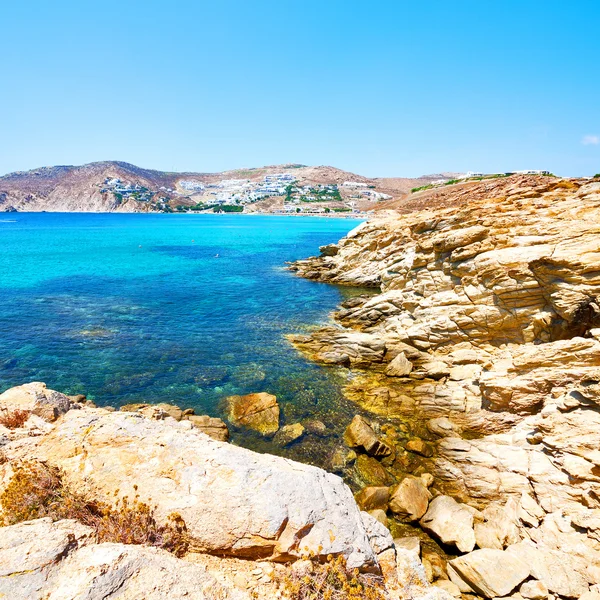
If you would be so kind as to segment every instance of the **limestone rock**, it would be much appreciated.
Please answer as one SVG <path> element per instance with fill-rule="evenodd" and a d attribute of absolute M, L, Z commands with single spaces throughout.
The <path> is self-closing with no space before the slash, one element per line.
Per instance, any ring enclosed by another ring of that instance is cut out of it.
<path fill-rule="evenodd" d="M 380 462 L 373 458 L 364 454 L 359 454 L 356 459 L 355 466 L 358 476 L 362 482 L 367 485 L 378 486 L 384 486 L 392 484 L 393 479 Z"/>
<path fill-rule="evenodd" d="M 407 536 L 409 537 L 397 538 L 394 539 L 394 544 L 397 549 L 400 548 L 404 550 L 408 551 L 412 553 L 418 558 L 421 554 L 421 545 L 420 538 L 416 536 Z"/>
<path fill-rule="evenodd" d="M 394 377 L 403 377 L 409 375 L 413 368 L 412 364 L 406 357 L 405 352 L 401 352 L 391 361 L 386 369 L 386 375 Z"/>
<path fill-rule="evenodd" d="M 407 476 L 402 480 L 400 484 L 391 490 L 391 494 L 389 502 L 389 510 L 400 517 L 409 521 L 414 521 L 418 520 L 425 515 L 431 495 L 426 487 L 420 479 L 411 476 Z"/>
<path fill-rule="evenodd" d="M 76 598 L 100 599 L 159 600 L 167 598 L 174 600 L 212 600 L 217 597 L 226 600 L 249 600 L 250 596 L 217 580 L 202 567 L 177 558 L 165 551 L 157 548 L 109 543 L 95 544 L 95 531 L 75 521 L 65 520 L 54 523 L 45 518 L 0 528 L 0 597 L 12 600 L 72 600 Z"/>
<path fill-rule="evenodd" d="M 192 423 L 193 426 L 214 439 L 225 442 L 229 441 L 230 434 L 226 423 L 221 419 L 204 415 L 195 415 L 191 414 L 184 417 L 187 420 Z"/>
<path fill-rule="evenodd" d="M 55 421 L 59 416 L 67 412 L 70 408 L 72 403 L 66 395 L 52 390 L 47 389 L 46 384 L 39 382 L 33 382 L 24 385 L 11 388 L 0 395 L 0 407 L 12 411 L 18 410 L 27 411 L 40 417 L 49 422 Z"/>
<path fill-rule="evenodd" d="M 303 425 L 298 423 L 283 426 L 274 436 L 274 440 L 278 445 L 287 446 L 292 444 L 300 439 L 304 435 L 305 429 Z"/>
<path fill-rule="evenodd" d="M 406 446 L 406 450 L 421 455 L 425 457 L 429 457 L 433 456 L 433 451 L 431 447 L 426 442 L 419 438 L 413 438 L 407 442 Z"/>
<path fill-rule="evenodd" d="M 375 562 L 358 509 L 350 491 L 340 479 L 317 468 L 273 456 L 257 454 L 242 448 L 216 441 L 193 429 L 187 421 L 153 421 L 135 413 L 109 412 L 100 409 L 70 410 L 57 423 L 52 431 L 44 436 L 29 439 L 27 444 L 20 443 L 11 450 L 12 456 L 44 460 L 62 469 L 68 482 L 77 489 L 90 492 L 93 496 L 112 502 L 118 489 L 120 496 L 139 497 L 156 505 L 157 520 L 163 521 L 175 511 L 184 519 L 196 550 L 222 555 L 283 560 L 296 558 L 308 549 L 317 555 L 344 554 L 353 567 Z"/>
<path fill-rule="evenodd" d="M 447 544 L 454 544 L 462 552 L 471 552 L 475 546 L 474 519 L 475 510 L 464 504 L 457 503 L 452 497 L 441 495 L 432 500 L 427 511 L 420 521 L 422 528 L 442 541 Z"/>
<path fill-rule="evenodd" d="M 524 582 L 521 586 L 519 590 L 522 597 L 531 600 L 545 600 L 548 596 L 548 590 L 546 586 L 541 582 L 534 579 Z"/>
<path fill-rule="evenodd" d="M 52 575 L 56 564 L 69 552 L 95 541 L 95 533 L 93 529 L 82 525 L 76 521 L 68 520 L 52 523 L 50 517 L 21 523 L 8 527 L 0 528 L 0 598 L 9 598 L 13 600 L 33 600 L 41 597 L 47 581 Z"/>
<path fill-rule="evenodd" d="M 530 575 L 530 568 L 526 562 L 517 558 L 514 554 L 504 551 L 485 548 L 449 561 L 452 566 L 469 586 L 477 592 L 488 598 L 503 597 L 509 594 Z"/>
<path fill-rule="evenodd" d="M 349 447 L 362 449 L 371 456 L 377 457 L 388 456 L 391 452 L 391 448 L 379 439 L 370 425 L 362 416 L 356 415 L 346 429 L 344 435 L 344 441 Z"/>
<path fill-rule="evenodd" d="M 453 597 L 456 598 L 461 598 L 461 591 L 456 584 L 449 580 L 439 579 L 435 581 L 434 580 L 433 585 L 445 591 Z"/>
<path fill-rule="evenodd" d="M 267 393 L 262 392 L 243 396 L 231 396 L 225 399 L 228 420 L 237 427 L 246 427 L 254 430 L 264 435 L 270 435 L 276 433 L 279 428 L 279 420 L 280 410 L 275 396 Z"/>
<path fill-rule="evenodd" d="M 534 544 L 530 541 L 524 541 L 508 547 L 505 553 L 511 553 L 517 558 L 527 563 L 532 577 L 539 581 L 547 587 L 549 591 L 558 595 L 573 598 L 578 598 L 588 590 L 588 581 L 590 577 L 589 567 L 596 561 L 584 550 L 586 556 L 580 556 L 575 552 L 565 552 L 559 549 L 554 549 Z M 586 548 L 580 546 L 579 550 Z"/>
<path fill-rule="evenodd" d="M 388 528 L 388 520 L 387 515 L 385 511 L 381 509 L 373 509 L 365 512 L 374 518 L 385 527 Z"/>
<path fill-rule="evenodd" d="M 504 507 L 498 503 L 492 503 L 485 508 L 482 512 L 485 522 L 481 522 L 475 523 L 474 527 L 476 542 L 479 548 L 488 548 L 503 549 L 508 546 L 520 541 L 518 517 L 518 502 L 514 499 L 509 499 Z"/>
<path fill-rule="evenodd" d="M 356 501 L 361 510 L 368 511 L 379 509 L 387 511 L 390 492 L 390 488 L 386 486 L 366 486 L 359 491 L 355 496 Z"/>
<path fill-rule="evenodd" d="M 202 567 L 177 558 L 162 550 L 155 548 L 107 543 L 88 546 L 70 555 L 65 561 L 53 584 L 49 585 L 48 600 L 71 600 L 75 598 L 129 599 L 160 600 L 167 598 L 171 600 L 211 600 L 215 598 L 224 598 L 228 600 L 246 600 L 250 598 L 249 594 L 227 586 L 217 580 Z M 91 590 L 95 596 L 89 596 Z"/>

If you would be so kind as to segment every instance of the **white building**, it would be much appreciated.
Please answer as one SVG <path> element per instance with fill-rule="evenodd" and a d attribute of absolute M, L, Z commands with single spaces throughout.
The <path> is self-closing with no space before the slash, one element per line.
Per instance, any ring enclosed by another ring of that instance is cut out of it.
<path fill-rule="evenodd" d="M 342 186 L 347 187 L 352 187 L 356 188 L 361 187 L 368 187 L 368 184 L 359 182 L 358 182 L 347 181 L 342 184 Z"/>

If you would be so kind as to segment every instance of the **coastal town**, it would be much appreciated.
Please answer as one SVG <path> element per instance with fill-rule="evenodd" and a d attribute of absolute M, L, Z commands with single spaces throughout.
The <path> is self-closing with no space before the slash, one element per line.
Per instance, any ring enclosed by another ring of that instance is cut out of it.
<path fill-rule="evenodd" d="M 223 212 L 243 212 L 247 206 L 269 198 L 278 198 L 283 201 L 272 211 L 278 214 L 316 214 L 339 213 L 366 214 L 358 206 L 358 201 L 363 200 L 374 202 L 391 199 L 391 195 L 376 191 L 374 185 L 356 181 L 346 181 L 341 184 L 301 184 L 293 174 L 287 173 L 266 174 L 260 181 L 239 178 L 223 179 L 216 182 L 205 182 L 195 179 L 184 179 L 177 181 L 175 187 L 161 186 L 157 193 L 137 183 L 129 183 L 117 177 L 106 177 L 99 192 L 103 194 L 112 194 L 117 205 L 128 199 L 151 203 L 154 209 L 163 212 L 200 212 L 204 211 Z"/>

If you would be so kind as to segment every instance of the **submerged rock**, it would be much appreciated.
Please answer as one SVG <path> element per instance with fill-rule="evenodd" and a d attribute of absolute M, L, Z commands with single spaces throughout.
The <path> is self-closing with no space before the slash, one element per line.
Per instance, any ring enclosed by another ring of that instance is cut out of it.
<path fill-rule="evenodd" d="M 344 440 L 347 446 L 364 450 L 368 455 L 376 457 L 381 457 L 390 455 L 392 451 L 389 445 L 379 439 L 370 425 L 362 416 L 356 415 L 346 429 L 344 435 Z"/>
<path fill-rule="evenodd" d="M 299 423 L 284 425 L 274 436 L 274 442 L 281 446 L 287 446 L 292 444 L 302 438 L 305 432 L 305 429 L 303 425 Z"/>
<path fill-rule="evenodd" d="M 254 430 L 264 435 L 271 435 L 277 432 L 279 428 L 279 422 L 280 410 L 276 396 L 263 392 L 241 396 L 231 396 L 225 399 L 225 403 L 228 420 L 234 425 L 238 427 L 246 427 Z"/>

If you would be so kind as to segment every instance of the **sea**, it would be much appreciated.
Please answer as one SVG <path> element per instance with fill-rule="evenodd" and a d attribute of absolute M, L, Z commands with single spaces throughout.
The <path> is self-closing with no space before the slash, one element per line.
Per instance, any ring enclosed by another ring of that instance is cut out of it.
<path fill-rule="evenodd" d="M 223 399 L 231 395 L 266 391 L 277 396 L 282 412 L 282 424 L 318 419 L 326 425 L 326 434 L 314 439 L 309 435 L 294 448 L 280 448 L 271 440 L 247 430 L 232 430 L 233 443 L 298 459 L 323 466 L 356 409 L 343 397 L 342 388 L 351 374 L 344 369 L 319 366 L 305 359 L 287 342 L 286 334 L 307 332 L 325 322 L 343 299 L 367 291 L 303 280 L 285 269 L 286 262 L 317 254 L 319 246 L 335 242 L 360 223 L 353 219 L 232 215 L 6 213 L 0 217 L 0 391 L 31 381 L 43 381 L 51 388 L 70 395 L 83 394 L 101 406 L 165 402 L 194 409 L 196 413 L 224 417 Z"/>

